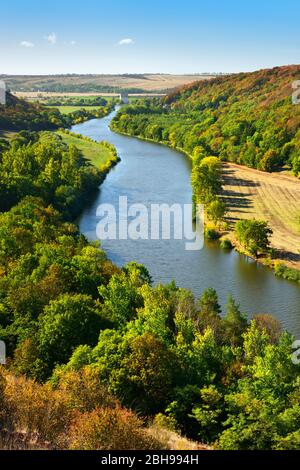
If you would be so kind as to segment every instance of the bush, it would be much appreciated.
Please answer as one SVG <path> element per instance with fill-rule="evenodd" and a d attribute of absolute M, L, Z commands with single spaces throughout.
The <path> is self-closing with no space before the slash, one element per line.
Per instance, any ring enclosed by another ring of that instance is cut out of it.
<path fill-rule="evenodd" d="M 211 228 L 206 228 L 205 231 L 205 237 L 210 240 L 217 240 L 220 236 L 220 235 L 215 229 Z"/>
<path fill-rule="evenodd" d="M 67 398 L 70 407 L 81 412 L 89 412 L 96 408 L 105 406 L 106 407 L 113 407 L 117 405 L 117 401 L 110 395 L 105 387 L 99 383 L 99 374 L 97 369 L 87 366 L 77 372 L 73 370 L 62 371 L 59 375 L 59 388 Z"/>
<path fill-rule="evenodd" d="M 68 427 L 71 420 L 72 412 L 69 406 L 65 395 L 59 390 L 53 391 L 49 385 L 40 385 L 32 380 L 28 380 L 23 377 L 15 377 L 11 375 L 6 375 L 5 380 L 4 400 L 5 422 L 6 426 L 15 430 L 21 430 L 29 434 L 37 434 L 41 440 L 51 441 L 57 448 L 64 447 L 61 439 Z"/>
<path fill-rule="evenodd" d="M 76 450 L 135 450 L 160 449 L 160 444 L 151 437 L 142 427 L 141 421 L 131 412 L 120 407 L 113 409 L 101 407 L 88 413 L 79 414 L 72 424 L 70 431 L 70 438 L 69 445 L 71 449 Z"/>
<path fill-rule="evenodd" d="M 220 241 L 220 246 L 222 249 L 226 249 L 229 250 L 233 248 L 233 246 L 230 240 L 228 239 L 224 239 Z"/>
<path fill-rule="evenodd" d="M 289 268 L 285 266 L 281 263 L 277 261 L 274 266 L 275 275 L 282 278 L 300 283 L 300 271 L 293 268 Z"/>

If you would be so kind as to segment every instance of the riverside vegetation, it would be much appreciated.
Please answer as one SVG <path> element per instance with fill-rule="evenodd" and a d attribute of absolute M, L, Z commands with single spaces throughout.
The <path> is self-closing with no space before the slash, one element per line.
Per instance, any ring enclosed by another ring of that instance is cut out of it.
<path fill-rule="evenodd" d="M 113 130 L 123 133 L 163 143 L 183 151 L 191 157 L 193 162 L 192 181 L 194 201 L 205 204 L 207 216 L 210 222 L 207 227 L 207 235 L 211 238 L 217 238 L 220 232 L 228 230 L 226 219 L 226 212 L 235 201 L 234 194 L 226 198 L 223 186 L 223 176 L 224 162 L 235 163 L 268 172 L 277 171 L 281 169 L 290 170 L 296 177 L 300 177 L 300 107 L 292 103 L 292 83 L 300 76 L 300 66 L 289 66 L 249 73 L 243 73 L 190 84 L 177 90 L 160 100 L 146 100 L 121 108 L 111 124 Z M 260 244 L 253 229 L 258 226 L 264 227 L 264 238 L 273 234 L 267 220 L 250 220 L 246 222 L 248 230 L 252 225 L 252 233 L 256 239 L 240 244 L 241 240 L 247 241 L 244 236 L 235 238 L 242 249 L 253 256 L 263 255 L 266 263 L 275 267 L 275 273 L 299 282 L 300 274 L 296 269 L 287 268 L 280 263 L 272 263 L 269 242 Z M 285 226 L 285 213 L 275 214 L 279 226 L 283 225 L 288 238 L 289 230 L 295 232 L 297 213 L 290 225 Z M 239 235 L 246 224 L 238 225 L 234 235 Z M 285 179 L 280 185 L 284 190 Z M 294 257 L 299 259 L 299 254 L 295 253 Z M 286 205 L 287 213 L 291 209 Z M 271 215 L 273 209 L 269 207 Z M 287 197 L 286 204 L 290 203 Z M 291 204 L 294 208 L 294 199 Z"/>
<path fill-rule="evenodd" d="M 63 140 L 63 136 L 47 132 L 22 132 L 8 143 L 2 143 L 0 161 L 1 184 L 0 245 L 0 337 L 7 345 L 8 363 L 0 372 L 0 418 L 2 447 L 13 447 L 21 431 L 26 435 L 27 448 L 84 449 L 149 449 L 170 448 L 169 435 L 177 436 L 178 448 L 198 448 L 189 441 L 180 439 L 179 435 L 222 449 L 300 449 L 299 419 L 300 415 L 299 368 L 291 359 L 293 338 L 271 316 L 260 314 L 248 322 L 234 299 L 229 296 L 226 311 L 222 314 L 214 288 L 208 288 L 198 300 L 190 292 L 173 284 L 152 286 L 150 275 L 144 266 L 132 262 L 121 268 L 114 265 L 97 243 L 89 243 L 74 224 L 72 220 L 88 195 L 88 188 L 95 188 L 101 180 L 101 170 L 88 164 L 81 151 Z M 214 159 L 209 173 L 218 169 Z"/>
<path fill-rule="evenodd" d="M 109 113 L 114 108 L 114 101 L 107 102 L 107 100 L 102 99 L 99 101 L 100 105 L 95 107 L 87 106 L 82 107 L 79 102 L 69 113 L 61 113 L 58 107 L 48 107 L 38 103 L 32 103 L 18 98 L 7 92 L 7 102 L 5 106 L 0 104 L 0 131 L 12 131 L 27 130 L 34 131 L 54 129 L 62 127 L 69 127 L 74 124 L 77 124 L 89 119 L 103 117 Z M 56 104 L 61 102 L 55 101 Z"/>

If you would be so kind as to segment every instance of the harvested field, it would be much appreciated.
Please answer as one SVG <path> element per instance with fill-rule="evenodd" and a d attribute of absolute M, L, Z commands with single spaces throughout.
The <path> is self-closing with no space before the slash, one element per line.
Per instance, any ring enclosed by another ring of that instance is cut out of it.
<path fill-rule="evenodd" d="M 275 257 L 286 262 L 285 264 L 300 270 L 300 224 L 297 220 L 300 215 L 300 181 L 294 177 L 277 173 L 267 173 L 234 164 L 225 163 L 223 167 L 223 192 L 222 196 L 228 207 L 227 220 L 232 228 L 234 224 L 238 219 L 245 218 L 253 218 L 267 220 L 274 232 L 271 241 L 272 245 L 278 252 Z"/>
<path fill-rule="evenodd" d="M 112 75 L 95 75 L 91 74 L 83 75 L 75 75 L 0 75 L 0 79 L 5 81 L 8 88 L 13 91 L 30 92 L 77 92 L 93 92 L 117 92 L 120 90 L 125 89 L 133 93 L 161 93 L 192 82 L 212 78 L 214 75 L 206 74 L 184 75 L 162 74 L 134 74 Z"/>

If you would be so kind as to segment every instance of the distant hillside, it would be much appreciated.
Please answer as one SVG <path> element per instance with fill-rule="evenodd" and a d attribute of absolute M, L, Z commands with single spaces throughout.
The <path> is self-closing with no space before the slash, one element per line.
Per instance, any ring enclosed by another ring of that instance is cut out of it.
<path fill-rule="evenodd" d="M 10 93 L 6 93 L 6 105 L 0 105 L 0 130 L 36 130 L 53 129 L 64 125 L 61 115 L 57 110 L 46 108 L 37 104 L 33 104 L 21 99 L 17 98 Z"/>
<path fill-rule="evenodd" d="M 200 81 L 180 88 L 171 93 L 159 104 L 151 104 L 120 111 L 123 115 L 122 120 L 116 119 L 113 125 L 120 130 L 167 143 L 172 146 L 181 148 L 193 156 L 204 155 L 215 155 L 226 161 L 234 162 L 269 171 L 288 163 L 293 166 L 295 174 L 300 174 L 300 106 L 293 105 L 291 97 L 293 91 L 292 86 L 293 81 L 300 79 L 300 64 L 247 73 L 218 77 L 211 80 Z"/>
<path fill-rule="evenodd" d="M 56 92 L 73 92 L 82 93 L 86 92 L 109 93 L 117 93 L 121 91 L 125 91 L 129 93 L 158 92 L 166 92 L 172 90 L 176 87 L 202 79 L 207 79 L 213 75 L 180 75 L 158 74 L 136 74 L 108 75 L 88 74 L 84 75 L 72 74 L 67 75 L 30 75 L 32 76 L 1 75 L 0 79 L 5 80 L 7 87 L 14 91 L 18 91 L 27 92 L 31 91 Z"/>

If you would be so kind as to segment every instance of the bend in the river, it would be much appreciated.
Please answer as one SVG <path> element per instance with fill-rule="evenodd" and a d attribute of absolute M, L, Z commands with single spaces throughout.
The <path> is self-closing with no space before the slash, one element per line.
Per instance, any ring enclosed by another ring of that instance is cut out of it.
<path fill-rule="evenodd" d="M 284 327 L 299 338 L 300 334 L 300 287 L 295 283 L 276 278 L 271 270 L 233 251 L 228 252 L 220 249 L 218 243 L 206 242 L 202 251 L 185 251 L 184 241 L 172 240 L 149 241 L 145 240 L 106 240 L 101 243 L 111 260 L 120 265 L 133 260 L 143 264 L 149 269 L 154 281 L 166 283 L 174 279 L 178 286 L 190 289 L 199 297 L 206 287 L 216 287 L 222 307 L 226 304 L 227 296 L 231 294 L 240 302 L 242 310 L 250 316 L 256 313 L 270 313 L 279 319 Z M 79 221 L 80 230 L 91 240 L 96 239 L 96 226 L 98 221 L 96 210 L 99 204 L 109 203 L 117 206 L 120 195 L 128 196 L 128 204 L 140 202 L 147 206 L 152 203 L 179 203 L 183 204 L 191 202 L 191 189 L 190 182 L 191 162 L 183 154 L 158 144 L 143 141 L 132 137 L 116 134 L 109 129 L 109 124 L 116 111 L 101 119 L 95 119 L 72 127 L 72 131 L 82 134 L 96 140 L 107 140 L 116 146 L 121 162 L 111 170 L 101 187 L 97 196 L 83 212 Z"/>

